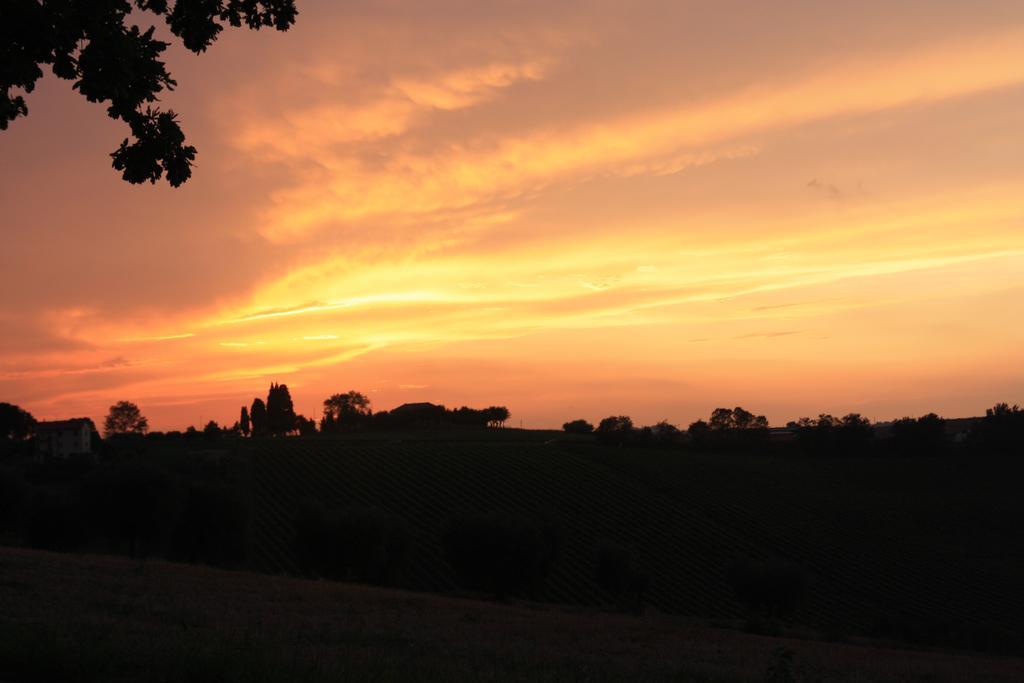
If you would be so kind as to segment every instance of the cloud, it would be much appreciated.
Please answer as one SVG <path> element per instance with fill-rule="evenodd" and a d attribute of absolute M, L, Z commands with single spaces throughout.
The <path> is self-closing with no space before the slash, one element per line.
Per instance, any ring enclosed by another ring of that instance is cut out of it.
<path fill-rule="evenodd" d="M 817 72 L 769 84 L 757 84 L 708 101 L 694 101 L 602 119 L 582 120 L 563 128 L 541 128 L 520 134 L 467 138 L 433 149 L 420 149 L 413 140 L 389 148 L 386 155 L 369 164 L 352 151 L 302 147 L 318 164 L 301 182 L 273 193 L 271 207 L 264 213 L 262 235 L 273 241 L 303 240 L 329 225 L 385 216 L 398 220 L 459 210 L 523 196 L 561 182 L 578 182 L 607 175 L 625 176 L 670 174 L 720 161 L 750 156 L 760 149 L 750 138 L 771 130 L 831 118 L 923 104 L 1024 82 L 1024 57 L 1019 49 L 1024 31 L 1013 28 L 980 38 L 974 37 L 947 44 L 823 67 Z M 478 93 L 481 83 L 503 83 L 517 77 L 532 77 L 533 72 L 522 66 L 517 69 L 469 70 L 462 77 L 447 76 L 433 83 L 429 92 L 448 92 L 453 78 L 471 93 Z M 303 122 L 300 132 L 290 138 L 315 140 L 336 138 L 336 125 L 297 115 Z M 451 99 L 452 106 L 477 103 L 476 96 Z"/>

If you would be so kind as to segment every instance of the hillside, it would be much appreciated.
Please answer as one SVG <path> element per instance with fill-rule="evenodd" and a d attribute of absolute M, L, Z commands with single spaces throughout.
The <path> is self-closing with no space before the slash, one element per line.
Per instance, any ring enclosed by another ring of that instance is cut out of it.
<path fill-rule="evenodd" d="M 1016 459 L 909 458 L 808 458 L 791 456 L 717 455 L 603 447 L 579 440 L 565 441 L 511 431 L 508 438 L 469 439 L 298 439 L 252 443 L 257 523 L 254 566 L 262 571 L 301 574 L 291 544 L 292 520 L 301 501 L 317 500 L 331 507 L 372 506 L 388 510 L 406 520 L 416 540 L 405 586 L 425 591 L 451 591 L 455 580 L 440 550 L 439 537 L 447 518 L 464 511 L 543 512 L 562 526 L 565 546 L 540 598 L 565 604 L 598 605 L 610 602 L 595 583 L 594 554 L 597 544 L 608 539 L 632 547 L 636 563 L 652 579 L 647 601 L 649 610 L 741 622 L 744 614 L 727 580 L 727 568 L 738 559 L 779 557 L 800 564 L 810 577 L 810 593 L 793 619 L 824 634 L 873 636 L 999 651 L 1019 650 L 1024 629 L 1024 542 L 1017 530 L 1024 519 L 1024 504 L 1017 489 L 1024 465 Z"/>
<path fill-rule="evenodd" d="M 0 548 L 0 681 L 176 681 L 479 680 L 659 680 L 738 681 L 763 680 L 773 670 L 781 681 L 1017 681 L 1024 675 L 1024 660 L 771 638 L 709 628 L 681 618 L 662 616 L 628 617 L 523 604 L 498 604 L 328 582 L 319 582 L 148 561 Z"/>

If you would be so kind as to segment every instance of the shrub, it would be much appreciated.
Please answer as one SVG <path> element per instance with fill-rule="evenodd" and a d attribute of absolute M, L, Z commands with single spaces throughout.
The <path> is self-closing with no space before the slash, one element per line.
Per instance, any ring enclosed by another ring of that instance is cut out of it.
<path fill-rule="evenodd" d="M 804 571 L 798 565 L 780 560 L 763 561 L 745 560 L 736 563 L 729 568 L 728 577 L 740 603 L 751 612 L 762 614 L 770 618 L 782 618 L 791 616 L 799 606 L 806 591 L 807 580 Z"/>
<path fill-rule="evenodd" d="M 456 575 L 458 583 L 465 588 L 487 592 L 498 598 L 539 591 L 558 555 L 561 544 L 561 533 L 549 519 L 493 513 L 479 515 L 463 515 L 452 518 L 443 533 L 442 543 L 446 556 Z"/>
<path fill-rule="evenodd" d="M 83 522 L 83 517 L 80 505 L 74 499 L 47 493 L 38 493 L 33 499 L 25 529 L 25 541 L 30 547 L 49 550 L 66 551 L 77 550 L 87 543 L 87 530 Z"/>
<path fill-rule="evenodd" d="M 635 567 L 630 549 L 606 540 L 597 546 L 595 553 L 596 580 L 600 588 L 613 596 L 621 608 L 640 610 L 649 584 L 649 579 Z"/>
<path fill-rule="evenodd" d="M 100 472 L 88 481 L 85 487 L 84 498 L 94 530 L 111 545 L 115 551 L 126 552 L 132 556 L 162 555 L 166 553 L 173 534 L 180 521 L 185 502 L 185 490 L 175 478 L 159 468 L 151 465 L 128 462 Z"/>
<path fill-rule="evenodd" d="M 219 566 L 237 566 L 246 562 L 251 539 L 252 511 L 249 499 L 234 487 L 196 482 L 190 484 L 185 492 L 184 505 L 174 533 L 169 554 L 170 558 L 194 563 L 198 562 Z"/>
<path fill-rule="evenodd" d="M 358 581 L 376 584 L 393 584 L 401 579 L 407 563 L 410 546 L 410 537 L 404 520 L 376 508 L 351 508 L 340 511 L 328 511 L 318 504 L 308 503 L 299 508 L 294 525 L 294 542 L 297 554 L 304 569 L 329 579 Z"/>
<path fill-rule="evenodd" d="M 12 470 L 0 469 L 0 530 L 13 530 L 19 528 L 27 513 L 31 495 L 31 489 L 21 474 Z"/>

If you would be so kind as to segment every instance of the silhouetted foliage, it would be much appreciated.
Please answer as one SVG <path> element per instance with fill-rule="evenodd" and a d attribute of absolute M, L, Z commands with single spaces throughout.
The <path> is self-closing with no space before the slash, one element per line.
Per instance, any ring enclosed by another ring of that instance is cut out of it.
<path fill-rule="evenodd" d="M 248 409 L 243 405 L 240 412 L 239 427 L 240 431 L 243 436 L 249 436 L 251 429 L 250 417 Z"/>
<path fill-rule="evenodd" d="M 718 408 L 713 411 L 708 424 L 712 431 L 725 432 L 732 430 L 747 431 L 768 429 L 768 422 L 765 416 L 757 416 L 739 406 L 732 409 Z"/>
<path fill-rule="evenodd" d="M 131 462 L 99 473 L 87 482 L 84 493 L 86 503 L 97 534 L 111 542 L 114 550 L 136 556 L 160 555 L 165 552 L 172 534 L 178 523 L 183 504 L 181 484 L 164 471 L 151 465 Z"/>
<path fill-rule="evenodd" d="M 486 408 L 483 412 L 487 427 L 503 427 L 505 423 L 510 417 L 510 412 L 506 407 L 500 406 L 493 406 Z"/>
<path fill-rule="evenodd" d="M 687 433 L 691 442 L 694 446 L 699 448 L 706 447 L 710 440 L 711 429 L 708 423 L 702 420 L 697 420 L 688 426 Z"/>
<path fill-rule="evenodd" d="M 656 445 L 665 446 L 676 444 L 682 442 L 682 431 L 673 424 L 666 420 L 662 420 L 652 427 L 649 428 L 651 441 Z"/>
<path fill-rule="evenodd" d="M 366 582 L 380 585 L 397 583 L 404 573 L 410 548 L 410 536 L 404 520 L 378 509 L 368 508 L 353 508 L 337 511 L 328 511 L 318 504 L 308 503 L 301 506 L 294 523 L 294 544 L 298 558 L 306 569 L 326 578 Z"/>
<path fill-rule="evenodd" d="M 563 424 L 563 429 L 566 433 L 577 434 L 591 434 L 594 430 L 594 426 L 585 420 L 581 419 L 577 419 Z"/>
<path fill-rule="evenodd" d="M 807 579 L 805 573 L 798 565 L 780 560 L 761 561 L 747 560 L 735 563 L 728 569 L 728 577 L 740 603 L 750 611 L 772 618 L 784 618 L 792 616 L 802 601 L 807 588 Z"/>
<path fill-rule="evenodd" d="M 620 445 L 627 443 L 635 438 L 633 424 L 632 420 L 627 416 L 610 416 L 601 420 L 595 432 L 598 441 L 602 443 Z"/>
<path fill-rule="evenodd" d="M 1000 403 L 987 410 L 984 418 L 974 425 L 970 437 L 974 447 L 986 453 L 1005 455 L 1024 455 L 1024 409 L 1016 405 L 1011 406 L 1006 403 Z"/>
<path fill-rule="evenodd" d="M 136 404 L 128 401 L 121 401 L 110 407 L 104 423 L 104 436 L 109 437 L 113 435 L 130 434 L 144 435 L 148 430 L 148 422 Z"/>
<path fill-rule="evenodd" d="M 768 440 L 768 421 L 764 415 L 756 415 L 740 407 L 715 409 L 707 422 L 697 421 L 688 427 L 688 434 L 694 446 L 711 448 L 717 450 L 727 450 L 760 446 Z"/>
<path fill-rule="evenodd" d="M 183 508 L 178 516 L 170 542 L 169 557 L 177 560 L 221 566 L 240 566 L 246 561 L 251 541 L 252 511 L 249 499 L 233 487 L 197 481 L 188 484 L 184 491 Z"/>
<path fill-rule="evenodd" d="M 20 472 L 14 470 L 0 469 L 0 530 L 16 531 L 20 528 L 26 517 L 31 499 L 31 489 L 24 477 Z"/>
<path fill-rule="evenodd" d="M 307 418 L 302 415 L 296 415 L 296 429 L 300 436 L 309 436 L 317 434 L 317 426 L 316 421 L 311 418 Z"/>
<path fill-rule="evenodd" d="M 459 585 L 468 589 L 487 592 L 498 598 L 521 595 L 528 591 L 539 591 L 561 549 L 561 533 L 551 520 L 543 518 L 490 513 L 477 515 L 461 515 L 450 519 L 442 535 L 442 543 L 447 560 L 455 572 Z"/>
<path fill-rule="evenodd" d="M 204 426 L 203 433 L 207 440 L 217 440 L 222 436 L 223 432 L 221 428 L 216 421 L 211 420 Z"/>
<path fill-rule="evenodd" d="M 614 598 L 621 609 L 638 610 L 642 609 L 644 596 L 649 586 L 649 579 L 635 567 L 631 551 L 626 547 L 610 541 L 603 541 L 597 547 L 595 553 L 595 577 L 600 588 L 608 593 Z"/>
<path fill-rule="evenodd" d="M 817 419 L 801 418 L 794 422 L 790 422 L 787 426 L 795 431 L 797 444 L 805 452 L 822 455 L 848 455 L 865 453 L 874 435 L 874 430 L 869 420 L 856 413 L 851 413 L 840 419 L 828 414 L 821 414 Z"/>
<path fill-rule="evenodd" d="M 80 503 L 72 497 L 43 491 L 39 491 L 33 496 L 25 529 L 25 541 L 30 547 L 49 550 L 70 551 L 83 547 L 88 541 L 88 536 L 84 521 Z"/>
<path fill-rule="evenodd" d="M 372 412 L 370 406 L 370 400 L 362 393 L 355 391 L 349 391 L 345 393 L 334 394 L 323 402 L 323 415 L 320 421 L 320 431 L 326 433 L 332 433 L 351 432 L 365 427 L 369 422 Z"/>
<path fill-rule="evenodd" d="M 11 121 L 28 113 L 25 97 L 17 92 L 31 93 L 47 64 L 58 78 L 75 81 L 73 87 L 90 102 L 107 103 L 107 116 L 127 122 L 134 141 L 126 138 L 112 155 L 114 168 L 122 172 L 123 178 L 130 183 L 155 182 L 165 174 L 170 185 L 177 187 L 189 178 L 197 150 L 186 143 L 175 113 L 151 107 L 163 90 L 173 90 L 176 85 L 160 57 L 169 44 L 154 38 L 155 26 L 143 31 L 133 23 L 140 18 L 135 8 L 164 17 L 172 34 L 180 38 L 187 49 L 200 54 L 215 41 L 224 24 L 254 28 L 271 27 L 284 31 L 294 23 L 297 13 L 294 0 L 148 0 L 96 2 L 70 2 L 66 0 L 5 0 L 0 7 L 0 130 L 6 130 Z"/>
<path fill-rule="evenodd" d="M 21 440 L 29 438 L 34 432 L 36 421 L 31 414 L 18 406 L 0 401 L 0 439 Z"/>
<path fill-rule="evenodd" d="M 463 426 L 488 427 L 497 427 L 502 425 L 508 418 L 510 414 L 506 407 L 494 406 L 483 409 L 476 409 L 464 406 L 453 410 L 446 411 L 443 418 L 453 424 Z"/>
<path fill-rule="evenodd" d="M 267 412 L 266 405 L 263 400 L 259 398 L 255 398 L 250 409 L 251 429 L 253 436 L 262 436 L 268 434 L 267 417 Z"/>
<path fill-rule="evenodd" d="M 892 445 L 897 452 L 906 455 L 939 455 L 947 449 L 948 443 L 945 432 L 945 420 L 934 413 L 930 413 L 918 418 L 905 417 L 894 421 L 891 426 L 891 433 Z"/>
<path fill-rule="evenodd" d="M 283 436 L 295 430 L 296 426 L 296 416 L 291 396 L 287 386 L 283 384 L 277 384 L 271 383 L 266 404 L 266 428 L 268 433 L 275 436 Z"/>

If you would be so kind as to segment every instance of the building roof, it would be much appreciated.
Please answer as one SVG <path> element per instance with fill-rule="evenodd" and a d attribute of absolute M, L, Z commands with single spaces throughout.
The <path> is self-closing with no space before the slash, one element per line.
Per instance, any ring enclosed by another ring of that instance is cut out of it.
<path fill-rule="evenodd" d="M 94 429 L 94 424 L 90 418 L 71 418 L 71 419 L 55 421 L 46 421 L 38 422 L 35 426 L 36 432 L 45 431 L 52 431 L 75 430 L 80 429 L 83 425 L 87 426 L 91 429 Z"/>
<path fill-rule="evenodd" d="M 417 403 L 406 403 L 396 407 L 390 411 L 392 413 L 412 411 L 435 410 L 442 407 L 428 402 L 419 402 Z"/>

